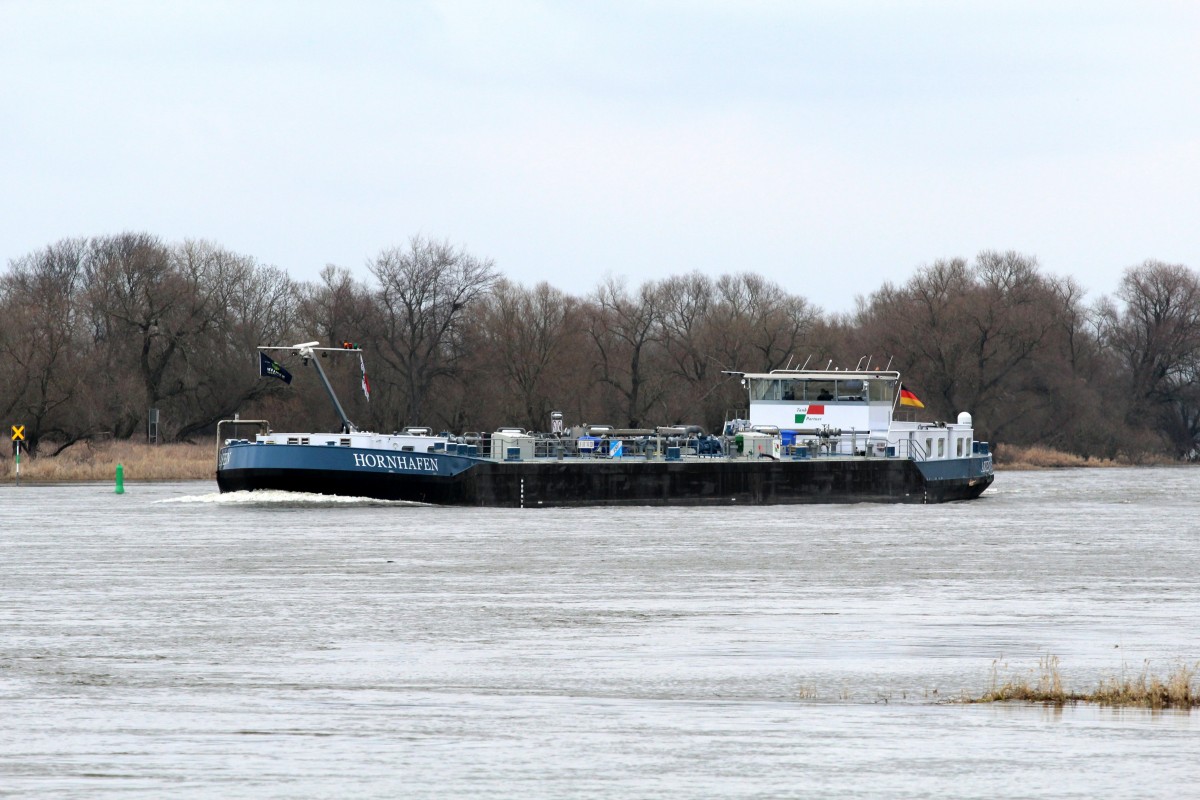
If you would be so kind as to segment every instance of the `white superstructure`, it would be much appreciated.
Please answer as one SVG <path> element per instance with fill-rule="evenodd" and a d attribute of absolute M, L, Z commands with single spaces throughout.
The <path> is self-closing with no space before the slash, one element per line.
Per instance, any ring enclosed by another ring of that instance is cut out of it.
<path fill-rule="evenodd" d="M 814 453 L 849 455 L 910 457 L 919 461 L 960 458 L 972 455 L 974 435 L 970 413 L 961 413 L 956 423 L 904 421 L 895 419 L 895 412 L 900 400 L 900 375 L 897 371 L 847 370 L 822 371 L 804 370 L 778 370 L 768 373 L 746 373 L 742 377 L 749 394 L 749 427 L 753 430 L 778 430 L 785 447 L 805 447 Z"/>

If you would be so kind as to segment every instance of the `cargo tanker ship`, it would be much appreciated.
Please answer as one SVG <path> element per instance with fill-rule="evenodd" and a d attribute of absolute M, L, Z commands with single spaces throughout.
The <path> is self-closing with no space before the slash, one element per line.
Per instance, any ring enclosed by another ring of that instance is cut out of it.
<path fill-rule="evenodd" d="M 291 374 L 264 353 L 283 350 L 315 369 L 342 423 L 337 433 L 285 433 L 273 431 L 265 420 L 222 420 L 218 427 L 216 479 L 221 492 L 269 489 L 447 505 L 527 508 L 583 506 L 653 505 L 676 506 L 841 503 L 933 503 L 977 498 L 994 481 L 989 444 L 975 440 L 970 413 L 961 413 L 955 422 L 923 422 L 895 419 L 902 392 L 899 373 L 891 370 L 776 370 L 766 373 L 736 373 L 749 395 L 746 413 L 728 418 L 719 434 L 708 435 L 695 425 L 626 429 L 594 425 L 564 427 L 561 414 L 553 415 L 549 433 L 507 427 L 487 434 L 454 435 L 416 428 L 388 434 L 360 431 L 348 418 L 320 364 L 318 352 L 343 350 L 312 342 L 286 347 L 262 347 L 265 375 Z M 259 425 L 253 438 L 222 437 L 231 426 Z"/>

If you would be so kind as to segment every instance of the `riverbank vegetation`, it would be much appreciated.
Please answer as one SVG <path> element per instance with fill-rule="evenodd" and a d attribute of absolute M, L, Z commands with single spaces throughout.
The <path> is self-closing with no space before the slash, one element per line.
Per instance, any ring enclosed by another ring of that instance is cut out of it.
<path fill-rule="evenodd" d="M 1025 446 L 1003 443 L 997 443 L 993 448 L 993 457 L 995 469 L 1014 470 L 1032 470 L 1091 467 L 1140 466 L 1173 463 L 1169 458 L 1139 453 L 1135 460 L 1121 454 L 1115 458 L 1103 458 L 1091 456 L 1083 456 L 1037 444 Z"/>
<path fill-rule="evenodd" d="M 123 466 L 125 481 L 213 480 L 215 473 L 216 440 L 203 443 L 168 443 L 152 445 L 141 442 L 107 441 L 86 441 L 64 451 L 54 458 L 28 458 L 23 455 L 20 466 L 21 483 L 44 483 L 86 481 L 113 481 L 118 463 Z M 6 483 L 16 480 L 15 461 L 8 459 L 0 464 L 0 475 Z"/>
<path fill-rule="evenodd" d="M 1188 708 L 1200 706 L 1200 685 L 1197 681 L 1198 664 L 1177 663 L 1161 676 L 1152 672 L 1149 662 L 1145 662 L 1139 672 L 1101 679 L 1092 690 L 1073 690 L 1066 687 L 1056 655 L 1040 658 L 1037 670 L 1029 673 L 1007 672 L 1004 665 L 994 662 L 991 687 L 979 698 L 966 698 L 965 702 L 980 703 L 1015 701 L 1053 704 L 1057 705 L 1084 702 L 1110 706 L 1131 706 L 1155 709 L 1170 708 Z"/>
<path fill-rule="evenodd" d="M 1161 452 L 1147 452 L 1136 450 L 1131 453 L 1119 453 L 1116 457 L 1108 458 L 1093 456 L 1084 456 L 1036 444 L 1027 446 L 999 443 L 994 446 L 993 452 L 995 468 L 1003 470 L 1032 470 L 1091 467 L 1152 466 L 1163 466 L 1180 463 L 1180 459 Z"/>
<path fill-rule="evenodd" d="M 791 366 L 896 368 L 925 405 L 915 418 L 932 422 L 972 412 L 978 439 L 997 443 L 997 463 L 1035 467 L 1174 461 L 1194 457 L 1200 430 L 1200 277 L 1187 266 L 1150 261 L 1131 267 L 1113 294 L 1090 298 L 1076 281 L 1044 272 L 1033 255 L 987 251 L 970 260 L 952 257 L 918 267 L 907 280 L 866 291 L 853 313 L 827 314 L 795 291 L 747 271 L 714 276 L 683 272 L 667 279 L 631 283 L 614 278 L 575 293 L 543 283 L 528 287 L 508 280 L 492 262 L 447 243 L 419 237 L 379 252 L 362 276 L 332 265 L 314 282 L 295 281 L 282 269 L 205 241 L 166 242 L 146 232 L 63 240 L 10 260 L 0 278 L 0 419 L 23 426 L 35 460 L 62 458 L 86 442 L 146 440 L 149 409 L 158 409 L 160 440 L 209 442 L 217 421 L 235 415 L 269 419 L 276 429 L 332 430 L 338 426 L 316 377 L 293 357 L 277 356 L 296 377 L 292 384 L 258 376 L 257 345 L 312 341 L 359 344 L 363 355 L 334 353 L 323 362 L 351 417 L 364 428 L 389 431 L 416 424 L 461 432 L 511 425 L 546 430 L 551 410 L 563 411 L 568 423 L 602 423 L 632 427 L 683 422 L 715 429 L 747 402 L 735 370 L 764 371 Z M 361 389 L 364 367 L 369 375 L 370 400 Z"/>

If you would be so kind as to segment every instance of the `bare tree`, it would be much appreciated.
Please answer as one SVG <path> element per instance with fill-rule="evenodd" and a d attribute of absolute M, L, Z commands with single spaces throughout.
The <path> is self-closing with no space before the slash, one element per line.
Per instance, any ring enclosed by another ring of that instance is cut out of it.
<path fill-rule="evenodd" d="M 0 411 L 5 418 L 19 418 L 26 428 L 26 443 L 34 454 L 45 437 L 57 438 L 59 450 L 98 432 L 93 405 L 89 401 L 88 377 L 92 370 L 85 336 L 81 335 L 79 296 L 83 289 L 83 263 L 87 247 L 83 239 L 66 239 L 11 262 L 9 272 L 0 279 Z"/>
<path fill-rule="evenodd" d="M 718 299 L 712 315 L 717 356 L 722 362 L 725 369 L 765 371 L 784 367 L 791 360 L 820 317 L 820 313 L 803 298 L 788 293 L 777 284 L 752 272 L 721 276 L 714 284 Z"/>
<path fill-rule="evenodd" d="M 598 381 L 616 392 L 623 402 L 621 412 L 627 425 L 637 427 L 644 422 L 648 409 L 662 398 L 665 375 L 655 360 L 659 354 L 658 323 L 662 306 L 662 294 L 653 282 L 644 283 L 634 295 L 629 292 L 622 281 L 609 277 L 595 290 L 585 326 L 593 345 L 594 364 Z"/>
<path fill-rule="evenodd" d="M 176 419 L 171 426 L 177 439 L 190 437 L 261 398 L 284 391 L 279 382 L 259 380 L 256 348 L 260 344 L 291 340 L 298 334 L 294 331 L 296 308 L 295 288 L 285 272 L 275 267 L 260 265 L 252 258 L 235 254 L 218 247 L 202 243 L 184 243 L 186 258 L 203 263 L 197 267 L 203 275 L 204 291 L 212 293 L 212 326 L 198 333 L 181 352 L 182 366 L 178 381 L 186 388 L 170 406 Z"/>
<path fill-rule="evenodd" d="M 491 393 L 492 405 L 500 405 L 510 423 L 514 421 L 532 429 L 545 429 L 549 421 L 549 415 L 556 405 L 564 401 L 568 384 L 576 378 L 577 371 L 568 359 L 577 349 L 573 344 L 579 333 L 579 302 L 543 281 L 530 289 L 501 280 L 488 298 L 477 305 L 478 357 L 487 365 L 480 368 L 477 380 L 498 391 Z"/>
<path fill-rule="evenodd" d="M 661 296 L 660 325 L 667 366 L 672 375 L 692 385 L 703 385 L 707 383 L 715 367 L 721 366 L 713 359 L 711 341 L 713 308 L 715 304 L 713 280 L 697 271 L 687 275 L 670 277 L 660 283 L 657 289 Z"/>
<path fill-rule="evenodd" d="M 106 382 L 100 389 L 116 436 L 128 437 L 142 426 L 147 408 L 158 408 L 164 412 L 164 428 L 174 437 L 190 436 L 269 389 L 258 382 L 253 355 L 260 338 L 288 328 L 293 310 L 290 282 L 281 270 L 260 266 L 251 258 L 236 254 L 207 241 L 187 241 L 170 246 L 149 235 L 129 233 L 91 240 L 85 266 L 88 289 L 87 317 L 95 346 L 105 365 Z"/>
<path fill-rule="evenodd" d="M 958 332 L 966 329 L 961 307 L 974 287 L 964 259 L 941 260 L 922 268 L 903 286 L 886 283 L 872 295 L 868 304 L 859 315 L 859 325 L 873 331 L 867 338 L 878 342 L 881 350 L 895 355 L 899 364 L 907 365 L 906 380 L 921 387 L 926 400 L 936 399 L 936 409 L 943 414 L 955 407 L 962 377 L 966 346 Z"/>
<path fill-rule="evenodd" d="M 1125 304 L 1123 312 L 1111 319 L 1109 345 L 1118 354 L 1127 372 L 1130 403 L 1125 421 L 1132 426 L 1156 428 L 1169 438 L 1177 455 L 1193 453 L 1200 434 L 1200 279 L 1187 266 L 1148 261 L 1126 271 L 1117 294 Z"/>
<path fill-rule="evenodd" d="M 370 289 L 366 285 L 355 279 L 348 269 L 330 264 L 321 270 L 319 284 L 306 283 L 298 287 L 299 300 L 298 321 L 303 337 L 315 337 L 323 342 L 336 343 L 347 340 L 355 341 L 364 340 L 370 326 L 373 302 Z"/>
<path fill-rule="evenodd" d="M 1002 437 L 1018 443 L 1053 440 L 1062 445 L 1069 430 L 1063 423 L 1060 393 L 1073 391 L 1072 357 L 1078 357 L 1083 335 L 1077 288 L 1064 280 L 1040 275 L 1036 259 L 1016 253 L 984 251 L 971 267 L 962 259 L 940 261 L 919 270 L 903 287 L 886 284 L 860 308 L 859 323 L 904 370 L 907 385 L 919 390 L 931 413 L 946 419 L 963 410 L 973 411 L 981 422 L 980 435 Z"/>
<path fill-rule="evenodd" d="M 481 260 L 446 242 L 435 242 L 418 236 L 411 239 L 406 248 L 395 247 L 382 251 L 369 268 L 380 284 L 377 295 L 381 330 L 374 340 L 381 359 L 389 369 L 381 377 L 400 391 L 404 399 L 403 419 L 409 424 L 417 424 L 429 410 L 430 393 L 439 380 L 454 374 L 462 353 L 460 337 L 465 308 L 488 292 L 499 277 L 491 260 Z"/>
<path fill-rule="evenodd" d="M 107 344 L 115 368 L 137 377 L 140 398 L 123 398 L 114 427 L 117 436 L 126 437 L 139 427 L 146 409 L 160 406 L 163 400 L 173 397 L 185 390 L 168 372 L 182 354 L 181 347 L 187 339 L 212 324 L 207 312 L 208 296 L 198 289 L 196 274 L 182 271 L 170 248 L 154 237 L 144 234 L 124 234 L 92 240 L 87 269 L 88 281 L 94 304 L 107 326 Z"/>
<path fill-rule="evenodd" d="M 687 275 L 669 277 L 657 285 L 661 301 L 659 338 L 664 352 L 664 368 L 672 380 L 664 404 L 668 421 L 700 422 L 710 429 L 720 425 L 732 409 L 745 407 L 745 395 L 739 380 L 721 371 L 751 368 L 749 362 L 741 359 L 755 337 L 748 316 L 728 302 L 727 289 L 740 279 L 723 276 L 716 281 L 696 271 Z"/>

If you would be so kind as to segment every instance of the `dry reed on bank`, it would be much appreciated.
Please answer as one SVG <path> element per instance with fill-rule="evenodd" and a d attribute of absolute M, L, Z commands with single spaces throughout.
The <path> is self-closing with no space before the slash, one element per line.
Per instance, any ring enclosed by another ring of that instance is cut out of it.
<path fill-rule="evenodd" d="M 34 458 L 22 453 L 20 475 L 21 482 L 39 483 L 86 481 L 110 481 L 114 479 L 117 463 L 123 466 L 125 481 L 211 480 L 215 473 L 215 447 L 211 444 L 188 444 L 182 443 L 154 445 L 124 441 L 109 441 L 100 443 L 80 443 L 69 448 L 56 457 L 44 455 Z M 4 460 L 0 473 L 4 482 L 11 483 L 15 480 L 14 460 L 10 457 Z"/>
<path fill-rule="evenodd" d="M 1145 662 L 1140 673 L 1135 677 L 1125 676 L 1102 679 L 1092 692 L 1071 691 L 1065 688 L 1057 656 L 1047 656 L 1040 659 L 1036 675 L 1009 676 L 1003 682 L 1000 677 L 1000 665 L 993 661 L 992 687 L 979 698 L 964 698 L 965 702 L 976 703 L 1019 701 L 1060 705 L 1071 703 L 1086 702 L 1109 706 L 1156 708 L 1188 708 L 1200 706 L 1200 687 L 1195 683 L 1199 664 L 1177 663 L 1164 678 L 1151 674 L 1149 661 Z"/>
<path fill-rule="evenodd" d="M 1039 445 L 1023 446 L 1000 444 L 995 447 L 995 466 L 999 469 L 1025 470 L 1088 467 L 1104 467 L 1121 466 L 1116 461 L 1105 459 L 1085 458 L 1078 455 Z"/>
<path fill-rule="evenodd" d="M 1005 444 L 998 444 L 993 448 L 994 464 L 997 469 L 1030 470 L 1087 467 L 1154 466 L 1179 465 L 1180 461 L 1161 454 L 1141 453 L 1134 457 L 1122 456 L 1112 459 L 1085 457 L 1041 445 L 1022 446 Z"/>

